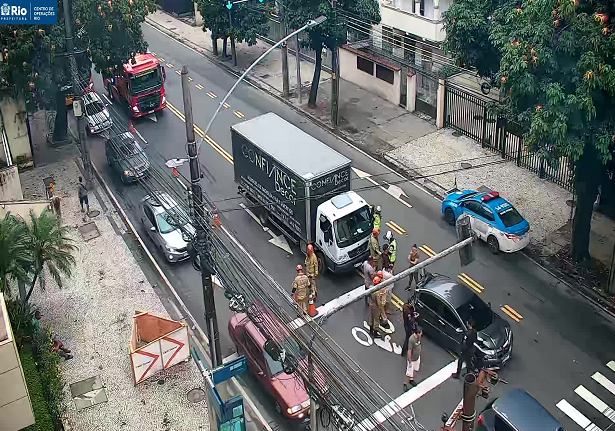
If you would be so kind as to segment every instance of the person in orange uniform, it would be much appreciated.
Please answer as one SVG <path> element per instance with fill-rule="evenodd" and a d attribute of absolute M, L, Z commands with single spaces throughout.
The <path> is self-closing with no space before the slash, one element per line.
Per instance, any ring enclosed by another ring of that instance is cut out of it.
<path fill-rule="evenodd" d="M 382 338 L 379 329 L 381 320 L 381 316 L 379 304 L 380 299 L 379 292 L 381 291 L 375 291 L 370 296 L 370 318 L 369 322 L 370 330 L 370 334 L 372 338 Z M 373 279 L 374 286 L 381 283 L 381 278 L 377 276 Z"/>
<path fill-rule="evenodd" d="M 298 264 L 296 268 L 297 274 L 292 284 L 292 293 L 294 294 L 294 298 L 300 310 L 303 310 L 303 312 L 307 313 L 307 303 L 309 292 L 310 285 L 310 281 L 308 277 L 304 274 L 302 265 Z"/>
<path fill-rule="evenodd" d="M 317 283 L 316 281 L 319 275 L 318 270 L 318 261 L 317 257 L 314 252 L 313 245 L 308 243 L 307 248 L 307 253 L 305 261 L 306 274 L 309 279 L 310 283 L 310 288 L 311 294 L 314 299 L 317 297 Z"/>

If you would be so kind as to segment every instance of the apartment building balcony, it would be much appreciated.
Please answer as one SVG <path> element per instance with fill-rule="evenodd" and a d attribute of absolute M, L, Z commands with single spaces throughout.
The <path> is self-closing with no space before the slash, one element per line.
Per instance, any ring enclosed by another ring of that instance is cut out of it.
<path fill-rule="evenodd" d="M 381 0 L 381 23 L 386 26 L 391 27 L 430 41 L 439 43 L 444 41 L 446 35 L 444 29 L 444 24 L 442 18 L 442 13 L 448 9 L 451 0 Z"/>

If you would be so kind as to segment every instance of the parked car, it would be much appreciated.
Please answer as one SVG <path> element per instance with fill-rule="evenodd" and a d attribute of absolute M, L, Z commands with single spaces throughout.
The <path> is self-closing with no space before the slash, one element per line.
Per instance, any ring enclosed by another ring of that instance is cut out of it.
<path fill-rule="evenodd" d="M 466 324 L 470 318 L 475 321 L 478 338 L 476 345 L 477 350 L 477 356 L 485 367 L 502 366 L 512 357 L 513 334 L 509 324 L 491 309 L 490 305 L 485 304 L 471 289 L 444 276 L 428 274 L 427 278 L 416 290 L 416 304 L 419 315 L 418 320 L 430 338 L 456 354 L 460 354 L 464 337 L 468 329 Z"/>
<path fill-rule="evenodd" d="M 245 313 L 236 313 L 230 320 L 228 324 L 229 333 L 237 349 L 238 354 L 246 356 L 250 372 L 275 400 L 275 408 L 278 413 L 288 419 L 295 421 L 309 421 L 310 398 L 302 380 L 296 373 L 289 374 L 285 372 L 281 363 L 273 359 L 265 349 L 266 338 Z M 285 343 L 292 343 L 296 345 L 294 351 L 301 350 L 289 333 Z M 305 357 L 299 359 L 305 362 Z"/>
<path fill-rule="evenodd" d="M 100 133 L 111 128 L 113 123 L 110 115 L 102 100 L 98 94 L 94 92 L 88 92 L 83 95 L 83 100 L 85 107 L 85 111 L 87 122 L 87 127 L 86 129 L 89 134 L 95 134 Z"/>
<path fill-rule="evenodd" d="M 480 192 L 472 190 L 464 190 L 448 194 L 442 205 L 442 212 L 446 221 L 451 225 L 455 225 L 456 221 L 461 215 L 466 214 L 470 217 L 470 221 L 473 232 L 481 239 L 487 242 L 489 248 L 493 253 L 502 252 L 511 253 L 522 249 L 528 245 L 530 240 L 530 225 L 509 202 L 502 198 L 497 191 L 485 192 Z"/>
<path fill-rule="evenodd" d="M 537 401 L 528 393 L 521 389 L 513 389 L 495 400 L 486 407 L 480 414 L 477 421 L 476 431 L 564 431 L 562 425 Z"/>
<path fill-rule="evenodd" d="M 132 133 L 128 132 L 114 136 L 106 140 L 105 147 L 107 162 L 113 169 L 120 173 L 120 177 L 123 183 L 134 182 L 148 174 L 150 164 L 147 156 Z"/>
<path fill-rule="evenodd" d="M 171 263 L 181 261 L 190 257 L 187 247 L 190 240 L 195 234 L 195 230 L 191 224 L 188 214 L 171 196 L 163 192 L 157 191 L 142 198 L 139 210 L 140 220 L 149 236 L 159 249 L 163 251 L 166 260 Z"/>

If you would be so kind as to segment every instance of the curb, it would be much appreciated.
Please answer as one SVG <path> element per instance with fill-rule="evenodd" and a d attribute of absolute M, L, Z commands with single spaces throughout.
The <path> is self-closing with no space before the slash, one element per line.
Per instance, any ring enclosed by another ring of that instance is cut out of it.
<path fill-rule="evenodd" d="M 389 156 L 383 156 L 384 160 L 379 160 L 381 156 L 362 149 L 339 130 L 322 121 L 309 112 L 298 107 L 280 95 L 277 90 L 273 91 L 262 85 L 269 85 L 246 75 L 245 81 L 285 104 L 296 112 L 304 116 L 316 125 L 359 152 L 369 157 L 376 162 L 423 190 L 433 197 L 441 201 L 444 199 L 444 195 L 436 189 L 445 190 L 442 186 L 431 180 L 425 178 L 425 184 L 420 184 L 416 181 L 408 178 L 421 175 L 410 168 L 402 165 Z M 529 259 L 559 281 L 575 291 L 614 318 L 615 313 L 602 305 L 595 292 L 583 285 L 573 285 L 564 278 L 564 274 L 546 267 L 542 260 L 535 257 L 524 249 L 522 253 Z M 241 73 L 218 59 L 209 51 L 195 44 L 171 30 L 145 16 L 146 23 L 206 57 L 211 61 L 233 75 L 239 77 Z"/>

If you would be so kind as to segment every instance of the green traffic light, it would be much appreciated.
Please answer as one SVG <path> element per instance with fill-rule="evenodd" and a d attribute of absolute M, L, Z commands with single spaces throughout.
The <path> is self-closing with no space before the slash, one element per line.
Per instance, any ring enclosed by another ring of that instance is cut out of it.
<path fill-rule="evenodd" d="M 231 1 L 227 1 L 226 7 L 230 10 L 231 9 L 233 5 Z"/>

